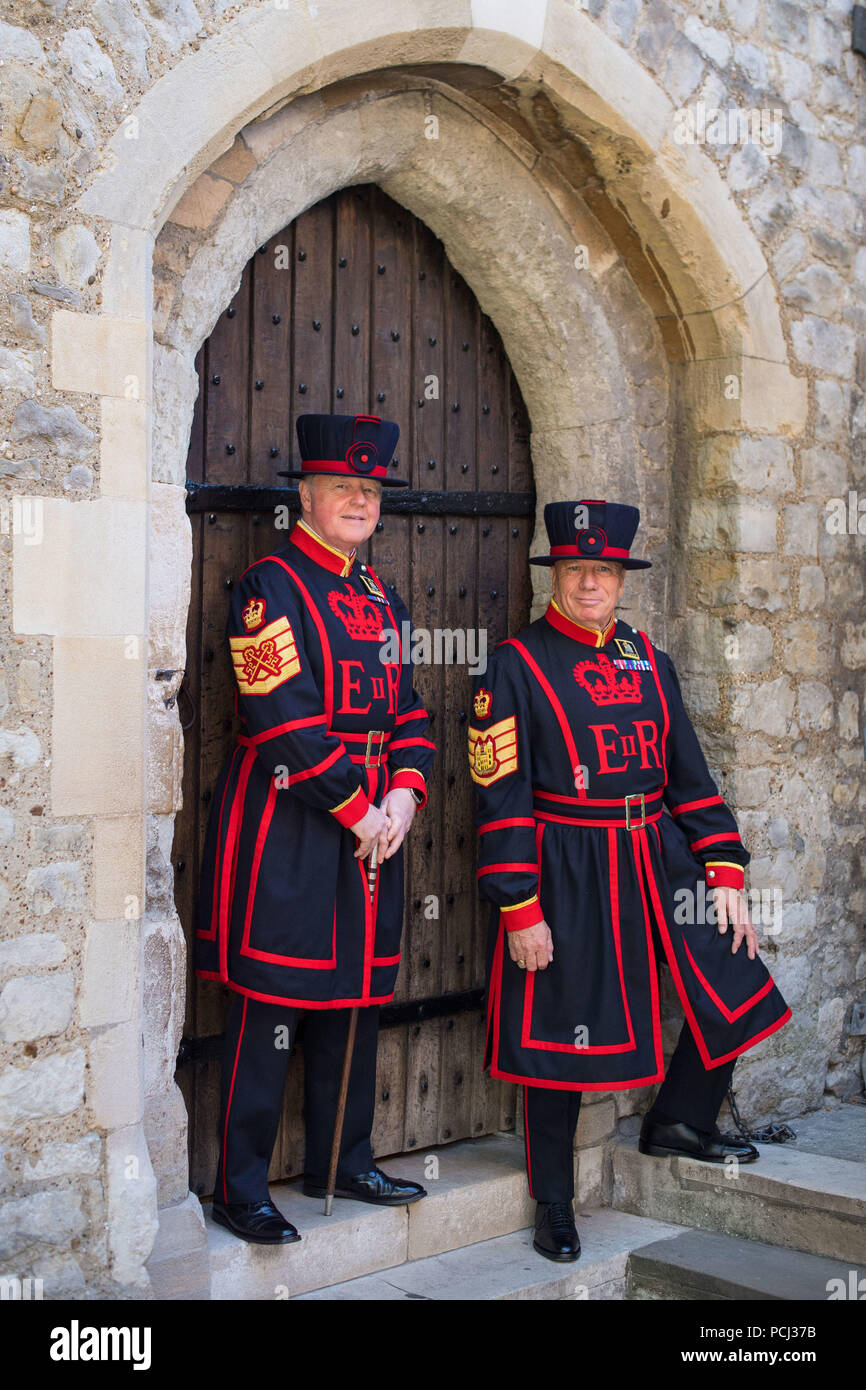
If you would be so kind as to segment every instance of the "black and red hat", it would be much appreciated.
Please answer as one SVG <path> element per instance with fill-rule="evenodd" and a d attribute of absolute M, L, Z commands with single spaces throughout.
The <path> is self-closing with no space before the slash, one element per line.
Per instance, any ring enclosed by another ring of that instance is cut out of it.
<path fill-rule="evenodd" d="M 649 561 L 631 558 L 630 547 L 640 522 L 640 512 L 636 507 L 594 499 L 548 503 L 544 509 L 544 519 L 550 545 L 550 555 L 530 558 L 530 564 L 552 566 L 560 559 L 596 559 L 617 561 L 626 569 L 640 569 L 652 567 Z"/>
<path fill-rule="evenodd" d="M 296 424 L 302 468 L 277 472 L 279 476 L 302 478 L 317 474 L 340 475 L 374 480 L 387 487 L 408 487 L 408 481 L 389 476 L 388 467 L 399 437 L 399 425 L 376 416 L 363 414 L 349 415 L 305 414 L 297 417 Z"/>

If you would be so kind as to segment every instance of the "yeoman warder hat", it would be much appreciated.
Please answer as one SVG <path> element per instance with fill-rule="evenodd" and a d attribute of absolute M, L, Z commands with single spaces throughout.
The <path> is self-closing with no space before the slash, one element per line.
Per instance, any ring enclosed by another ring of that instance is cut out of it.
<path fill-rule="evenodd" d="M 551 566 L 561 559 L 596 559 L 617 561 L 626 569 L 651 568 L 651 562 L 630 557 L 630 547 L 638 527 L 641 514 L 636 507 L 594 499 L 548 503 L 544 509 L 544 519 L 550 545 L 550 555 L 530 558 L 530 564 Z"/>
<path fill-rule="evenodd" d="M 388 467 L 399 437 L 399 427 L 396 423 L 366 414 L 347 415 L 305 414 L 297 417 L 296 424 L 301 460 L 301 469 L 278 471 L 278 476 L 304 478 L 316 474 L 341 475 L 375 480 L 387 487 L 408 487 L 409 482 L 388 475 Z"/>

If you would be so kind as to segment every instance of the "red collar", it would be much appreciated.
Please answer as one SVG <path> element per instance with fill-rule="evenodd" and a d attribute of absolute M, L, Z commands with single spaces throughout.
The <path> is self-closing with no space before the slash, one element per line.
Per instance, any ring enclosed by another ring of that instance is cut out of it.
<path fill-rule="evenodd" d="M 550 604 L 544 615 L 546 619 L 552 626 L 565 635 L 573 639 L 597 648 L 604 646 L 612 637 L 615 629 L 616 619 L 613 615 L 606 630 L 602 632 L 579 625 L 566 616 L 551 599 Z"/>
<path fill-rule="evenodd" d="M 349 556 L 333 547 L 316 535 L 302 519 L 297 522 L 288 539 L 316 563 L 333 573 L 345 578 L 351 574 L 356 556 L 356 550 Z"/>

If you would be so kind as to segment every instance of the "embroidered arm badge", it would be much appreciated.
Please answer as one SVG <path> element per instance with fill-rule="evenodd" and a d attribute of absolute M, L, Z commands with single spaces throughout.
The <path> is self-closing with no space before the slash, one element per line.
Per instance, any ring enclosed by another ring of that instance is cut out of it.
<path fill-rule="evenodd" d="M 517 770 L 518 764 L 516 717 L 511 716 L 482 731 L 470 725 L 468 736 L 470 771 L 473 781 L 480 785 L 489 785 Z"/>
<path fill-rule="evenodd" d="M 301 668 L 294 635 L 287 618 L 283 615 L 256 633 L 254 638 L 247 636 L 232 636 L 229 640 L 234 669 L 241 695 L 248 696 L 267 694 L 299 673 Z"/>

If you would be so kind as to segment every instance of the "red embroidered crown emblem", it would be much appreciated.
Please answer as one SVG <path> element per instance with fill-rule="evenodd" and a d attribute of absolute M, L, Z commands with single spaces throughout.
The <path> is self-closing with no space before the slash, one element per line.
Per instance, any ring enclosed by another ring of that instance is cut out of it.
<path fill-rule="evenodd" d="M 328 596 L 329 605 L 334 614 L 342 621 L 350 637 L 356 640 L 380 640 L 383 628 L 383 619 L 381 609 L 365 596 L 354 591 L 347 584 L 347 591 L 332 590 Z"/>
<path fill-rule="evenodd" d="M 618 670 L 605 655 L 600 655 L 596 661 L 588 660 L 577 663 L 573 670 L 574 680 L 588 692 L 594 704 L 601 706 L 622 703 L 639 703 L 641 699 L 641 676 L 639 672 L 632 671 L 626 672 Z"/>
<path fill-rule="evenodd" d="M 266 605 L 265 600 L 259 596 L 253 595 L 242 610 L 242 620 L 247 631 L 253 631 L 262 624 L 264 618 Z"/>

